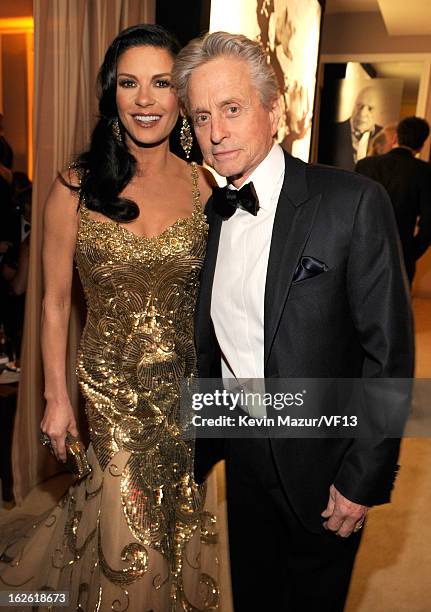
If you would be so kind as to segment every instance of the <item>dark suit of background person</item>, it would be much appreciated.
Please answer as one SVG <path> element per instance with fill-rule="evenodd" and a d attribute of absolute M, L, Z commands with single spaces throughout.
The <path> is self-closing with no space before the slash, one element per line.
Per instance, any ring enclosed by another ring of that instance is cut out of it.
<path fill-rule="evenodd" d="M 424 120 L 416 118 L 409 118 L 400 122 L 401 130 L 398 139 L 400 145 L 383 155 L 365 158 L 357 163 L 356 171 L 377 181 L 385 187 L 391 199 L 397 223 L 403 251 L 406 269 L 411 284 L 415 273 L 416 262 L 425 252 L 431 243 L 431 165 L 414 157 L 415 153 L 421 149 L 429 133 L 428 126 Z M 422 122 L 422 131 L 418 140 L 413 141 L 404 135 L 405 130 L 409 131 L 418 127 L 417 121 Z M 409 141 L 412 146 L 405 145 Z M 415 235 L 416 224 L 418 229 Z"/>
<path fill-rule="evenodd" d="M 377 183 L 340 170 L 306 164 L 285 153 L 285 177 L 277 207 L 272 236 L 265 290 L 265 378 L 298 378 L 411 377 L 413 373 L 413 347 L 410 307 L 391 205 L 385 192 Z M 299 594 L 291 611 L 300 612 L 301 589 L 315 599 L 315 610 L 342 610 L 360 532 L 344 540 L 324 531 L 320 514 L 326 506 L 331 482 L 349 500 L 368 506 L 388 503 L 395 476 L 399 445 L 399 440 L 321 439 L 279 439 L 250 441 L 235 439 L 219 442 L 197 439 L 196 474 L 201 476 L 224 454 L 227 461 L 228 505 L 250 493 L 239 490 L 244 461 L 262 474 L 249 501 L 251 513 L 231 519 L 229 532 L 232 550 L 240 551 L 239 565 L 243 564 L 245 572 L 256 571 L 255 580 L 267 580 L 268 600 L 283 601 L 283 590 L 289 582 L 283 573 L 287 564 L 295 577 L 295 568 L 290 565 L 289 550 L 280 539 L 281 529 L 289 529 L 292 547 L 297 553 L 308 539 L 315 548 L 315 560 L 304 557 L 303 562 L 310 571 L 306 584 L 298 577 L 296 584 Z M 198 369 L 201 378 L 221 377 L 220 351 L 210 316 L 212 287 L 222 221 L 209 200 L 207 211 L 210 230 L 196 317 Z M 302 281 L 293 281 L 304 255 L 325 263 L 327 271 Z M 346 584 L 335 582 L 325 564 L 330 555 L 337 556 L 346 573 Z M 239 600 L 245 602 L 238 610 L 260 610 L 253 593 L 242 592 Z M 334 591 L 333 608 L 320 603 L 323 592 Z M 344 547 L 346 556 L 330 549 L 335 540 Z"/>

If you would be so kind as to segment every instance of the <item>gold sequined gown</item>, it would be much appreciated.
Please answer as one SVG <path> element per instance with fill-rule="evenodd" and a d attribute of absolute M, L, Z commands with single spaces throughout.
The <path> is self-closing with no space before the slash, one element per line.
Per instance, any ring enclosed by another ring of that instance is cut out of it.
<path fill-rule="evenodd" d="M 91 442 L 87 455 L 92 468 L 91 475 L 70 489 L 57 507 L 31 526 L 24 538 L 11 538 L 10 531 L 19 532 L 19 524 L 3 531 L 2 562 L 0 566 L 0 590 L 15 585 L 27 591 L 45 588 L 70 591 L 69 610 L 151 612 L 218 610 L 218 601 L 215 515 L 209 511 L 205 491 L 193 482 L 193 445 L 179 437 L 179 381 L 194 374 L 193 313 L 197 295 L 199 274 L 206 247 L 207 226 L 199 201 L 196 166 L 192 164 L 191 190 L 195 210 L 190 218 L 180 219 L 155 239 L 139 237 L 115 222 L 92 220 L 85 205 L 81 205 L 75 258 L 87 301 L 88 312 L 78 357 L 77 374 L 85 399 Z"/>

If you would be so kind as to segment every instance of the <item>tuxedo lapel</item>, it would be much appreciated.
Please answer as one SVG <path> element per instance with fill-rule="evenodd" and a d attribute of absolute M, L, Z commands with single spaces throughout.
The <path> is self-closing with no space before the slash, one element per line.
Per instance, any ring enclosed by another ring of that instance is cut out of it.
<path fill-rule="evenodd" d="M 317 194 L 312 196 L 308 193 L 305 174 L 306 164 L 285 153 L 285 176 L 277 207 L 272 234 L 265 289 L 264 308 L 264 361 L 266 365 L 290 288 L 297 264 L 310 234 L 314 219 L 321 196 Z"/>
<path fill-rule="evenodd" d="M 199 296 L 196 309 L 195 325 L 196 335 L 196 343 L 199 350 L 205 341 L 205 333 L 208 329 L 208 322 L 210 318 L 211 300 L 213 283 L 216 263 L 222 222 L 222 218 L 214 212 L 212 197 L 207 204 L 206 209 L 208 212 L 209 229 L 206 254 L 202 270 Z"/>

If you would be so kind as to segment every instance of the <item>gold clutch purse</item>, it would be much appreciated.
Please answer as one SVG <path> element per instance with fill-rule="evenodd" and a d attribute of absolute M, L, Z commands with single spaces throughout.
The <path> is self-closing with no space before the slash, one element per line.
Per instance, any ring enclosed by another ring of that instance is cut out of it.
<path fill-rule="evenodd" d="M 68 431 L 65 439 L 66 453 L 66 461 L 64 464 L 66 468 L 80 479 L 83 478 L 91 473 L 91 468 L 87 459 L 85 448 L 81 441 L 70 434 Z M 49 447 L 50 452 L 55 456 L 49 436 L 45 433 L 41 433 L 40 440 L 41 444 Z"/>

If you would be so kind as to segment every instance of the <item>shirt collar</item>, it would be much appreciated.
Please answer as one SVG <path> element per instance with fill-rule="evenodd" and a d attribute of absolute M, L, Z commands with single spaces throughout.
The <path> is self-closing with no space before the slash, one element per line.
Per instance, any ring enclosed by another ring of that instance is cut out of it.
<path fill-rule="evenodd" d="M 361 131 L 354 128 L 353 121 L 353 117 L 351 117 L 350 120 L 350 124 L 352 136 L 354 137 L 356 141 L 360 141 L 364 134 L 369 134 L 369 135 L 373 134 L 373 133 L 375 129 L 375 125 L 373 124 L 370 129 L 362 132 Z"/>
<path fill-rule="evenodd" d="M 244 182 L 241 186 L 242 187 L 252 181 L 259 201 L 259 208 L 266 210 L 270 210 L 276 206 L 276 201 L 273 196 L 285 171 L 285 162 L 283 150 L 279 144 L 275 143 L 267 155 Z M 228 189 L 238 189 L 233 185 L 229 184 Z"/>

